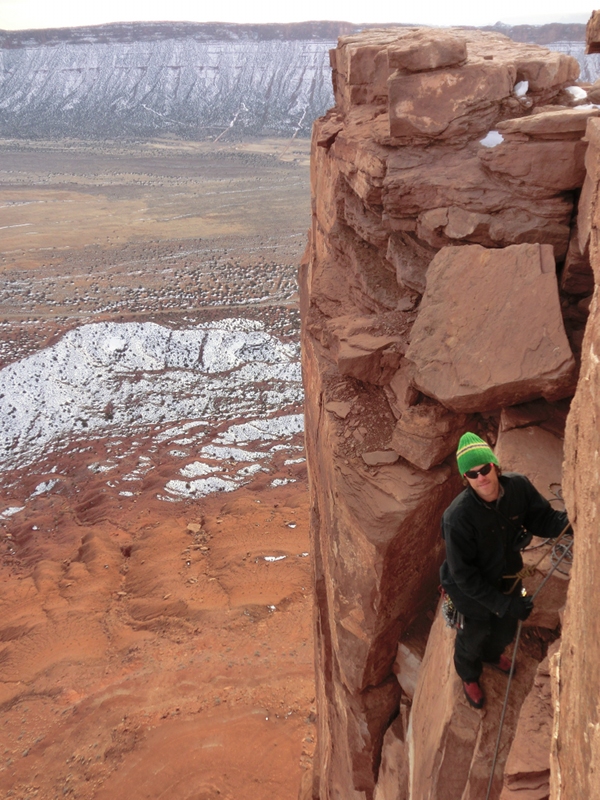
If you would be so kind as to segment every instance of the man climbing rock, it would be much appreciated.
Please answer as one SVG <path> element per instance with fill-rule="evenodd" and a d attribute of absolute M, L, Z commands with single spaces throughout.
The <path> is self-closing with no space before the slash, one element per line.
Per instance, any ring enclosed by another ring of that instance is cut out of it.
<path fill-rule="evenodd" d="M 482 708 L 485 698 L 479 682 L 484 661 L 508 675 L 512 662 L 502 652 L 515 636 L 518 620 L 526 620 L 533 607 L 533 601 L 522 594 L 520 581 L 515 582 L 514 576 L 523 568 L 521 551 L 535 535 L 547 538 L 557 537 L 568 523 L 566 512 L 555 510 L 524 475 L 516 473 L 502 473 L 495 455 L 487 443 L 474 433 L 467 432 L 461 437 L 457 452 L 458 470 L 468 486 L 445 511 L 442 520 L 442 534 L 446 543 L 446 559 L 440 570 L 441 584 L 461 616 L 461 624 L 457 629 L 454 658 L 455 669 L 462 680 L 466 698 L 473 707 Z"/>

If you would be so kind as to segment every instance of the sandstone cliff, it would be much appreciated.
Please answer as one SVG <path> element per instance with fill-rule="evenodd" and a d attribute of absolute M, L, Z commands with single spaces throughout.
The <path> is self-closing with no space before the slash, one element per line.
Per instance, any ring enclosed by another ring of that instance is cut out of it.
<path fill-rule="evenodd" d="M 319 738 L 312 793 L 321 800 L 482 800 L 486 794 L 506 680 L 501 675 L 483 675 L 488 701 L 482 712 L 465 704 L 451 664 L 452 635 L 436 612 L 437 571 L 444 552 L 438 524 L 442 511 L 461 488 L 452 456 L 462 431 L 475 430 L 495 445 L 503 467 L 527 473 L 545 496 L 560 499 L 562 443 L 566 415 L 576 384 L 593 281 L 588 242 L 594 251 L 594 200 L 600 173 L 586 176 L 599 159 L 587 139 L 600 132 L 599 109 L 585 100 L 576 61 L 569 56 L 478 31 L 405 28 L 342 36 L 331 56 L 336 106 L 314 125 L 312 147 L 312 228 L 300 275 L 303 328 L 303 360 L 315 578 Z M 549 796 L 552 717 L 549 676 L 556 662 L 557 639 L 567 586 L 565 576 L 555 572 L 526 628 L 490 797 L 540 799 Z M 582 432 L 590 459 L 597 458 L 597 444 L 586 434 L 595 412 L 593 394 L 579 402 Z M 583 664 L 569 678 L 597 685 L 597 667 Z M 590 490 L 598 469 L 584 488 L 570 488 L 569 506 L 580 519 L 575 498 Z M 586 715 L 564 687 L 573 726 Z M 582 380 L 594 380 L 595 358 L 584 354 Z M 550 564 L 546 558 L 530 580 L 533 590 Z M 557 759 L 567 745 L 554 733 Z M 579 644 L 577 619 L 571 637 Z M 589 327 L 583 350 L 589 351 Z"/>
<path fill-rule="evenodd" d="M 600 625 L 598 617 L 596 592 L 600 575 L 598 478 L 600 473 L 599 383 L 600 317 L 597 288 L 600 281 L 599 198 L 600 176 L 600 127 L 595 119 L 589 121 L 586 136 L 589 142 L 586 158 L 587 175 L 583 190 L 580 214 L 581 242 L 590 248 L 596 286 L 583 342 L 580 378 L 568 422 L 565 443 L 565 493 L 577 540 L 561 648 L 552 661 L 554 716 L 552 743 L 552 800 L 565 800 L 571 797 L 597 797 L 600 792 L 600 705 L 598 701 L 598 688 L 600 684 Z M 588 25 L 588 52 L 600 52 L 600 13 L 595 11 Z"/>

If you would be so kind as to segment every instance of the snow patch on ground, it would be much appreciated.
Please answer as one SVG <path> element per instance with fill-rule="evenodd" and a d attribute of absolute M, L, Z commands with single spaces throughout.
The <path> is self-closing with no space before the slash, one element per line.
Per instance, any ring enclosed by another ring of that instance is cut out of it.
<path fill-rule="evenodd" d="M 9 517 L 13 516 L 26 508 L 23 506 L 20 507 L 14 506 L 6 509 L 4 512 L 0 513 L 0 518 L 5 519 L 9 518 Z"/>
<path fill-rule="evenodd" d="M 187 478 L 193 478 L 216 472 L 221 471 L 221 468 L 216 466 L 211 466 L 202 462 L 196 461 L 179 470 L 182 475 Z"/>
<path fill-rule="evenodd" d="M 83 434 L 87 437 L 109 435 L 115 429 L 126 436 L 135 427 L 193 418 L 198 421 L 178 427 L 180 433 L 202 427 L 202 417 L 225 419 L 264 412 L 273 413 L 284 406 L 301 401 L 302 394 L 298 347 L 281 341 L 257 327 L 257 323 L 241 320 L 225 320 L 185 330 L 174 330 L 152 323 L 122 323 L 104 322 L 87 325 L 68 332 L 55 344 L 0 370 L 0 471 L 30 463 L 61 440 Z M 268 422 L 255 422 L 256 438 L 261 438 L 260 425 L 270 427 Z M 160 438 L 170 438 L 171 431 L 163 431 Z"/>
<path fill-rule="evenodd" d="M 264 330 L 261 322 L 236 318 L 201 324 L 179 331 L 153 323 L 94 323 L 66 332 L 58 342 L 0 370 L 0 475 L 19 468 L 31 474 L 40 469 L 40 479 L 50 471 L 47 461 L 60 453 L 81 456 L 91 451 L 89 470 L 99 476 L 110 473 L 107 485 L 124 498 L 136 496 L 124 482 L 142 482 L 161 462 L 159 451 L 186 460 L 171 481 L 166 476 L 157 497 L 167 502 L 200 497 L 213 492 L 228 492 L 248 482 L 258 471 L 267 471 L 280 450 L 289 455 L 303 448 L 293 439 L 303 432 L 303 414 L 281 414 L 281 410 L 298 408 L 302 400 L 299 345 L 283 342 Z M 49 479 L 38 484 L 28 499 L 50 491 L 59 481 Z M 4 519 L 23 509 L 15 504 L 0 515 Z M 293 479 L 273 481 L 272 485 L 284 485 Z M 302 462 L 300 458 L 286 461 L 286 465 Z"/>
<path fill-rule="evenodd" d="M 37 485 L 34 491 L 30 496 L 32 498 L 48 492 L 52 490 L 59 482 L 56 478 L 48 481 L 43 482 Z"/>
<path fill-rule="evenodd" d="M 246 477 L 251 476 L 264 469 L 261 465 L 257 464 L 253 464 L 242 468 L 235 473 L 239 476 Z"/>
<path fill-rule="evenodd" d="M 264 458 L 268 456 L 268 452 L 248 451 L 238 448 L 233 448 L 210 445 L 208 445 L 201 449 L 201 454 L 207 457 L 222 460 L 227 460 L 239 462 L 252 461 Z"/>
<path fill-rule="evenodd" d="M 221 443 L 240 443 L 259 439 L 265 441 L 292 435 L 299 432 L 303 431 L 304 421 L 302 413 L 277 417 L 266 420 L 258 420 L 240 425 L 233 425 L 214 441 Z"/>
<path fill-rule="evenodd" d="M 177 480 L 171 480 L 166 484 L 165 489 L 169 494 L 185 497 L 198 497 L 217 492 L 229 492 L 239 487 L 239 483 L 232 480 L 228 480 L 218 477 L 211 477 L 188 482 Z"/>
<path fill-rule="evenodd" d="M 296 482 L 296 479 L 289 478 L 286 478 L 282 479 L 275 479 L 269 484 L 274 488 L 286 485 L 290 483 L 292 483 Z"/>

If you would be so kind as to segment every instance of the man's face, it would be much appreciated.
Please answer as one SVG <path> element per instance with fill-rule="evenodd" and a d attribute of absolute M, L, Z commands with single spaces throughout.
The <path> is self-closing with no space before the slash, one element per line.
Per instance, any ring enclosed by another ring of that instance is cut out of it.
<path fill-rule="evenodd" d="M 469 472 L 478 472 L 479 474 L 474 478 L 469 478 L 466 472 L 464 476 L 472 488 L 484 501 L 491 502 L 495 501 L 499 495 L 499 479 L 495 464 L 491 464 L 491 469 L 485 476 L 478 471 L 486 466 L 483 464 L 472 468 Z"/>

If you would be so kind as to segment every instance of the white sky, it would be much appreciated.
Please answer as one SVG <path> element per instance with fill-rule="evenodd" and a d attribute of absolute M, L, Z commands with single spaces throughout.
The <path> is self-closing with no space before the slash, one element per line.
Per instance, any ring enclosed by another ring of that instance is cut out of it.
<path fill-rule="evenodd" d="M 341 20 L 357 23 L 418 23 L 430 25 L 487 25 L 500 21 L 516 24 L 527 22 L 538 24 L 551 21 L 587 21 L 593 8 L 581 0 L 575 0 L 572 8 L 565 0 L 507 0 L 494 4 L 480 0 L 420 0 L 414 3 L 380 0 L 306 0 L 292 3 L 287 0 L 221 0 L 214 2 L 198 0 L 0 0 L 0 29 L 18 29 L 88 25 L 119 21 L 170 20 L 205 22 L 214 21 L 246 23 L 289 22 L 312 20 Z"/>

